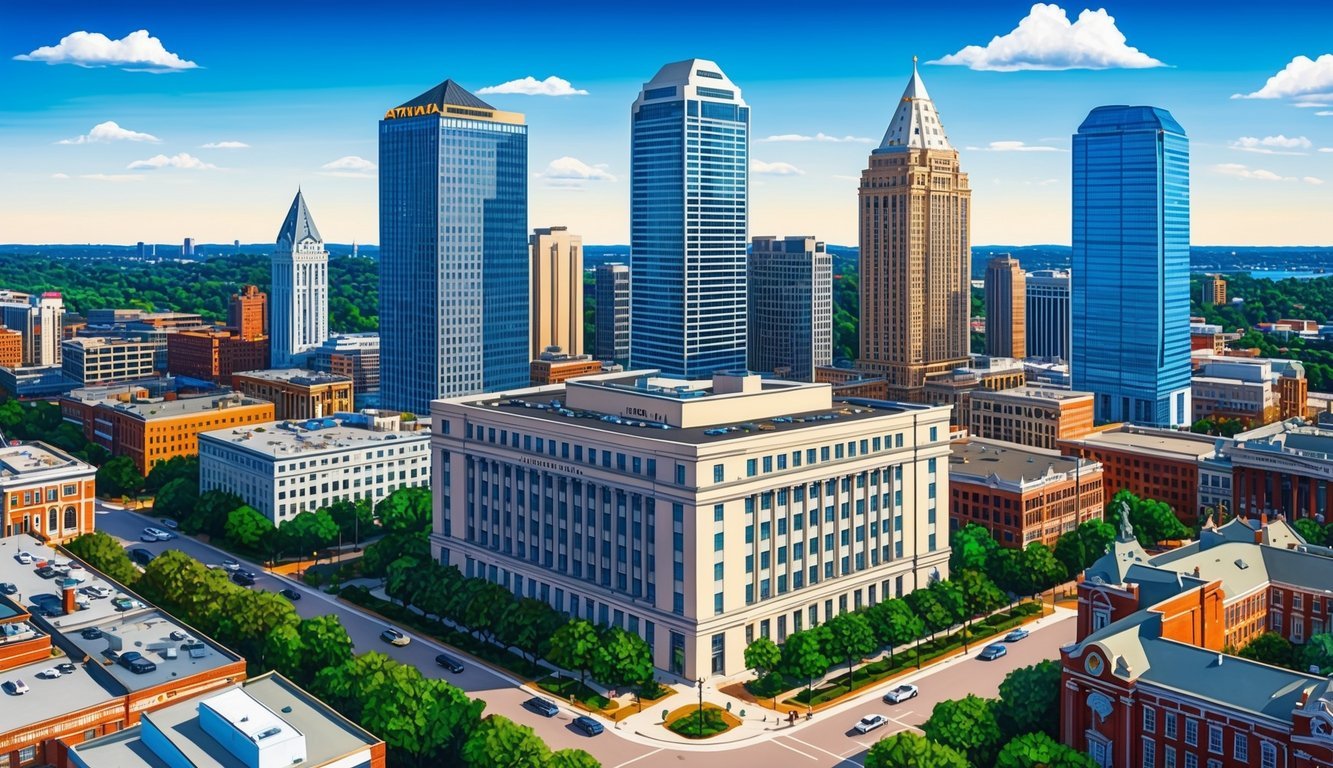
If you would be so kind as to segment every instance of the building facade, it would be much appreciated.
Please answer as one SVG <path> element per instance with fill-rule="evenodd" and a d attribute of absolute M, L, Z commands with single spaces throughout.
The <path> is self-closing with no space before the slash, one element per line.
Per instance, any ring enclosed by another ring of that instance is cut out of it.
<path fill-rule="evenodd" d="M 228 326 L 241 340 L 250 341 L 261 339 L 269 336 L 269 319 L 268 296 L 253 285 L 244 285 L 242 289 L 230 297 L 228 308 Z"/>
<path fill-rule="evenodd" d="M 497 110 L 448 79 L 418 97 L 386 112 L 379 125 L 381 399 L 386 407 L 425 414 L 432 399 L 522 387 L 528 379 L 529 303 L 527 228 L 527 128 L 520 114 Z"/>
<path fill-rule="evenodd" d="M 1292 422 L 1282 422 L 1241 434 L 1229 453 L 1232 461 L 1234 496 L 1233 510 L 1251 516 L 1284 514 L 1290 519 L 1309 518 L 1324 523 L 1330 522 L 1329 512 L 1333 510 L 1333 432 L 1323 428 Z"/>
<path fill-rule="evenodd" d="M 602 264 L 596 268 L 594 293 L 595 339 L 594 358 L 624 366 L 629 365 L 631 333 L 630 268 L 623 264 Z"/>
<path fill-rule="evenodd" d="M 1059 441 L 1081 437 L 1093 431 L 1093 399 L 1091 394 L 1052 387 L 1026 386 L 1002 390 L 976 389 L 970 394 L 967 425 L 970 434 L 983 438 L 1051 450 L 1059 449 Z"/>
<path fill-rule="evenodd" d="M 1100 423 L 1125 421 L 1156 426 L 1188 426 L 1190 416 L 1189 261 L 1190 234 L 1189 145 L 1184 130 L 1166 110 L 1150 107 L 1107 106 L 1093 109 L 1073 137 L 1072 377 L 1074 389 L 1093 392 L 1096 418 Z"/>
<path fill-rule="evenodd" d="M 917 398 L 925 402 L 952 406 L 951 421 L 958 426 L 968 426 L 971 416 L 971 397 L 974 393 L 986 390 L 1007 390 L 1024 386 L 1027 379 L 1027 369 L 1022 361 L 1011 358 L 994 358 L 980 355 L 972 357 L 969 364 L 946 373 L 930 377 L 921 391 L 916 394 Z"/>
<path fill-rule="evenodd" d="M 1018 260 L 1007 254 L 991 259 L 988 263 L 984 281 L 986 354 L 993 356 L 1021 359 L 1027 357 L 1026 328 L 1026 288 L 1025 275 Z"/>
<path fill-rule="evenodd" d="M 1105 506 L 1102 470 L 1097 462 L 1062 455 L 1054 451 L 989 440 L 971 438 L 953 443 L 950 464 L 950 529 L 954 530 L 973 523 L 988 529 L 995 540 L 1004 546 L 1022 549 L 1035 541 L 1052 547 L 1060 536 L 1084 522 L 1103 519 Z"/>
<path fill-rule="evenodd" d="M 1066 270 L 1036 270 L 1025 275 L 1026 342 L 1028 355 L 1034 357 L 1068 360 L 1071 342 L 1070 273 Z"/>
<path fill-rule="evenodd" d="M 417 421 L 403 422 L 400 414 L 369 410 L 358 413 L 341 413 L 326 419 L 248 424 L 199 434 L 200 491 L 219 490 L 236 494 L 277 525 L 304 511 L 314 511 L 339 501 L 369 500 L 373 505 L 399 488 L 428 486 L 430 482 L 430 431 Z"/>
<path fill-rule="evenodd" d="M 310 367 L 314 370 L 351 378 L 356 396 L 379 393 L 380 364 L 379 359 L 380 339 L 378 333 L 336 334 L 327 339 L 319 346 L 311 350 L 309 357 Z"/>
<path fill-rule="evenodd" d="M 746 244 L 748 235 L 749 109 L 739 89 L 713 61 L 691 59 L 665 65 L 642 89 L 631 110 L 631 358 L 634 368 L 655 368 L 685 378 L 706 377 L 715 371 L 743 369 L 746 365 Z"/>
<path fill-rule="evenodd" d="M 776 640 L 842 613 L 925 586 L 948 569 L 947 509 L 948 414 L 946 408 L 865 400 L 835 401 L 828 385 L 762 380 L 756 375 L 715 375 L 711 381 L 659 378 L 650 370 L 579 379 L 560 386 L 435 403 L 433 552 L 440 561 L 599 624 L 618 626 L 645 637 L 656 666 L 686 678 L 736 674 L 744 669 L 743 648 L 757 636 Z"/>
<path fill-rule="evenodd" d="M 1200 300 L 1202 304 L 1227 305 L 1227 281 L 1220 274 L 1205 275 L 1201 282 L 1201 293 Z"/>
<path fill-rule="evenodd" d="M 62 324 L 64 313 L 63 297 L 57 292 L 45 292 L 39 295 L 7 291 L 0 291 L 0 317 L 5 327 L 22 335 L 23 342 L 22 365 L 34 367 L 59 366 L 61 361 L 63 335 Z"/>
<path fill-rule="evenodd" d="M 871 374 L 887 377 L 892 397 L 917 401 L 928 377 L 968 365 L 970 346 L 970 190 L 967 177 L 914 64 L 914 70 L 880 146 L 874 150 L 861 177 L 858 209 L 860 256 L 860 359 L 857 367 Z"/>
<path fill-rule="evenodd" d="M 354 404 L 354 388 L 351 378 L 334 374 L 296 369 L 268 369 L 242 372 L 234 374 L 231 381 L 235 390 L 249 397 L 272 402 L 274 406 L 274 418 L 278 420 L 293 419 L 297 420 L 326 418 L 335 413 L 352 411 Z"/>
<path fill-rule="evenodd" d="M 613 364 L 604 363 L 588 355 L 573 356 L 554 351 L 547 351 L 530 364 L 530 382 L 532 386 L 540 386 L 561 383 L 575 377 L 608 372 L 619 368 Z"/>
<path fill-rule="evenodd" d="M 197 330 L 181 330 L 165 333 L 167 370 L 171 374 L 216 383 L 228 382 L 235 372 L 264 369 L 270 357 L 270 341 L 268 337 L 246 340 L 233 330 L 201 329 Z"/>
<path fill-rule="evenodd" d="M 298 191 L 277 236 L 276 247 L 271 259 L 271 290 L 273 294 L 272 351 L 272 368 L 292 367 L 298 358 L 328 338 L 329 298 L 328 255 L 321 236 L 306 205 L 302 192 Z"/>
<path fill-rule="evenodd" d="M 23 363 L 23 338 L 20 332 L 0 327 L 0 368 L 20 368 Z"/>
<path fill-rule="evenodd" d="M 82 337 L 62 342 L 63 351 L 61 367 L 64 376 L 80 386 L 87 386 L 129 381 L 151 377 L 157 374 L 156 361 L 163 345 L 159 342 L 125 338 L 95 337 Z"/>
<path fill-rule="evenodd" d="M 559 347 L 570 355 L 583 355 L 584 302 L 582 237 L 569 233 L 566 227 L 537 228 L 530 237 L 531 255 L 531 297 L 530 360 L 537 360 L 548 347 Z"/>
<path fill-rule="evenodd" d="M 52 446 L 37 441 L 0 447 L 0 491 L 3 495 L 3 517 L 0 521 L 0 534 L 6 537 L 29 534 L 47 542 L 60 543 L 94 531 L 95 480 L 96 468 Z"/>
<path fill-rule="evenodd" d="M 823 243 L 809 236 L 790 236 L 783 239 L 772 237 L 754 237 L 747 272 L 748 340 L 748 370 L 774 374 L 780 378 L 810 382 L 815 381 L 815 367 L 831 365 L 832 359 L 832 260 Z"/>

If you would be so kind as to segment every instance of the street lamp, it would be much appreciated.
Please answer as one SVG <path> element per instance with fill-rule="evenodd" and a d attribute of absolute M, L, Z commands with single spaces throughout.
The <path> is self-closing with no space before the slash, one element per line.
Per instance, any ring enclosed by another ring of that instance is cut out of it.
<path fill-rule="evenodd" d="M 697 717 L 697 732 L 698 738 L 702 738 L 703 704 L 703 689 L 704 679 L 700 676 L 697 681 L 699 701 L 699 705 Z"/>

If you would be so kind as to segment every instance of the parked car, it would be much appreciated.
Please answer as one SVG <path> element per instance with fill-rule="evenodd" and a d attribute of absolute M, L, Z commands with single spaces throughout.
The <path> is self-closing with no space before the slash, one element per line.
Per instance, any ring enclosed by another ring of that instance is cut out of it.
<path fill-rule="evenodd" d="M 17 588 L 13 583 L 4 582 L 0 584 L 0 594 L 9 595 L 13 595 L 17 593 Z"/>
<path fill-rule="evenodd" d="M 15 556 L 16 560 L 23 565 L 30 565 L 34 563 L 34 556 L 28 552 L 20 551 Z"/>
<path fill-rule="evenodd" d="M 169 518 L 161 518 L 160 523 L 167 529 L 174 531 L 178 529 L 178 524 L 176 520 Z"/>
<path fill-rule="evenodd" d="M 103 599 L 111 597 L 115 592 L 107 587 L 99 585 L 90 585 L 80 589 L 81 593 L 95 599 Z"/>
<path fill-rule="evenodd" d="M 410 637 L 395 629 L 387 628 L 380 633 L 380 638 L 384 641 L 392 645 L 399 647 L 406 646 L 411 642 Z"/>
<path fill-rule="evenodd" d="M 58 669 L 53 667 L 44 669 L 37 673 L 36 676 L 43 679 L 53 679 L 61 677 L 63 673 Z"/>
<path fill-rule="evenodd" d="M 120 654 L 116 661 L 119 665 L 128 669 L 135 674 L 145 674 L 157 670 L 157 665 L 139 653 L 134 651 L 129 651 Z"/>
<path fill-rule="evenodd" d="M 884 725 L 888 722 L 885 716 L 877 714 L 873 714 L 862 717 L 854 726 L 854 730 L 862 734 L 867 733 Z"/>
<path fill-rule="evenodd" d="M 147 527 L 142 531 L 141 539 L 148 542 L 159 541 L 167 541 L 175 537 L 166 531 L 155 527 Z"/>
<path fill-rule="evenodd" d="M 235 583 L 242 586 L 253 586 L 256 582 L 256 577 L 254 573 L 248 571 L 238 570 L 231 573 L 230 579 Z"/>
<path fill-rule="evenodd" d="M 94 640 L 103 638 L 103 633 L 101 629 L 96 627 L 89 627 L 82 630 L 80 634 L 83 639 Z"/>
<path fill-rule="evenodd" d="M 240 569 L 240 563 L 236 559 L 229 557 L 224 557 L 221 562 L 223 568 L 228 571 L 236 571 Z"/>
<path fill-rule="evenodd" d="M 53 579 L 57 574 L 56 570 L 51 566 L 47 565 L 36 569 L 35 572 L 40 578 L 47 579 Z"/>
<path fill-rule="evenodd" d="M 986 646 L 980 653 L 978 658 L 985 661 L 989 661 L 994 660 L 1007 654 L 1007 647 L 999 643 L 994 643 Z"/>
<path fill-rule="evenodd" d="M 440 654 L 435 657 L 437 665 L 444 668 L 453 673 L 460 673 L 464 671 L 464 667 L 460 661 L 446 654 Z"/>
<path fill-rule="evenodd" d="M 588 716 L 585 715 L 574 718 L 573 725 L 584 732 L 587 736 L 591 737 L 601 734 L 604 730 L 604 726 L 599 722 Z"/>
<path fill-rule="evenodd" d="M 129 556 L 132 561 L 138 565 L 145 567 L 152 561 L 155 556 L 152 552 L 146 549 L 137 547 L 129 550 Z"/>
<path fill-rule="evenodd" d="M 1009 643 L 1021 641 L 1030 635 L 1030 631 L 1021 627 L 1011 631 L 1004 637 L 1004 641 Z"/>
<path fill-rule="evenodd" d="M 21 695 L 28 692 L 29 688 L 22 679 L 14 679 L 16 680 L 6 681 L 0 685 L 4 692 L 10 695 Z"/>
<path fill-rule="evenodd" d="M 127 611 L 142 607 L 143 604 L 136 600 L 125 596 L 121 596 L 112 599 L 111 603 L 116 610 L 121 611 Z"/>
<path fill-rule="evenodd" d="M 892 689 L 882 697 L 885 703 L 896 704 L 916 697 L 919 692 L 917 686 L 910 684 L 902 684 Z"/>
<path fill-rule="evenodd" d="M 280 590 L 280 594 L 284 597 L 292 601 L 299 601 L 302 597 L 300 592 L 291 588 L 285 588 Z"/>
<path fill-rule="evenodd" d="M 63 674 L 74 674 L 77 670 L 77 666 L 73 663 L 67 662 L 63 662 L 56 665 L 56 669 Z"/>
<path fill-rule="evenodd" d="M 525 706 L 546 717 L 555 717 L 559 712 L 559 707 L 553 701 L 540 697 L 534 697 L 524 702 Z"/>

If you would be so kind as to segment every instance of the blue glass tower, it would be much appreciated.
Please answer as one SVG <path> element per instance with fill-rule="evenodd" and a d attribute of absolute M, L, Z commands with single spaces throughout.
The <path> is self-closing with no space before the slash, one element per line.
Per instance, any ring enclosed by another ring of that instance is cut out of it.
<path fill-rule="evenodd" d="M 748 213 L 749 111 L 738 89 L 712 61 L 693 59 L 666 65 L 643 88 L 632 109 L 631 188 L 631 359 L 634 367 L 657 368 L 670 375 L 701 379 L 718 370 L 744 369 L 746 364 L 746 253 Z"/>
<path fill-rule="evenodd" d="M 387 113 L 379 125 L 381 402 L 385 407 L 425 414 L 432 399 L 521 387 L 528 383 L 528 346 L 527 131 L 522 115 L 497 110 L 451 81 L 447 81 Z"/>
<path fill-rule="evenodd" d="M 1165 426 L 1188 425 L 1190 417 L 1189 264 L 1189 146 L 1184 130 L 1166 110 L 1150 107 L 1106 106 L 1093 109 L 1073 137 L 1072 328 L 1071 374 L 1074 389 L 1094 392 L 1095 419 Z"/>

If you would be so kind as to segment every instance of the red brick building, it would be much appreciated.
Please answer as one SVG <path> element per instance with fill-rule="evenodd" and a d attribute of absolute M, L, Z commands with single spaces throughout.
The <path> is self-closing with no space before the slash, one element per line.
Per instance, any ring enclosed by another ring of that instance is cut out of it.
<path fill-rule="evenodd" d="M 167 336 L 167 369 L 170 374 L 219 383 L 229 382 L 234 373 L 267 368 L 269 363 L 269 340 L 266 336 L 247 340 L 237 333 L 229 330 L 192 330 L 172 333 Z"/>
<path fill-rule="evenodd" d="M 1218 528 L 1208 522 L 1198 541 L 1164 554 L 1149 557 L 1126 529 L 1108 552 L 1080 577 L 1076 642 L 1062 649 L 1061 740 L 1105 768 L 1243 768 L 1325 768 L 1333 764 L 1333 679 L 1284 669 L 1228 655 L 1268 627 L 1298 644 L 1330 626 L 1331 596 L 1325 591 L 1333 582 L 1333 549 L 1309 546 L 1283 521 L 1252 523 L 1240 518 Z"/>
<path fill-rule="evenodd" d="M 228 327 L 235 331 L 242 341 L 251 341 L 268 337 L 268 314 L 267 295 L 259 290 L 256 285 L 245 285 L 241 291 L 231 296 L 228 311 Z"/>

